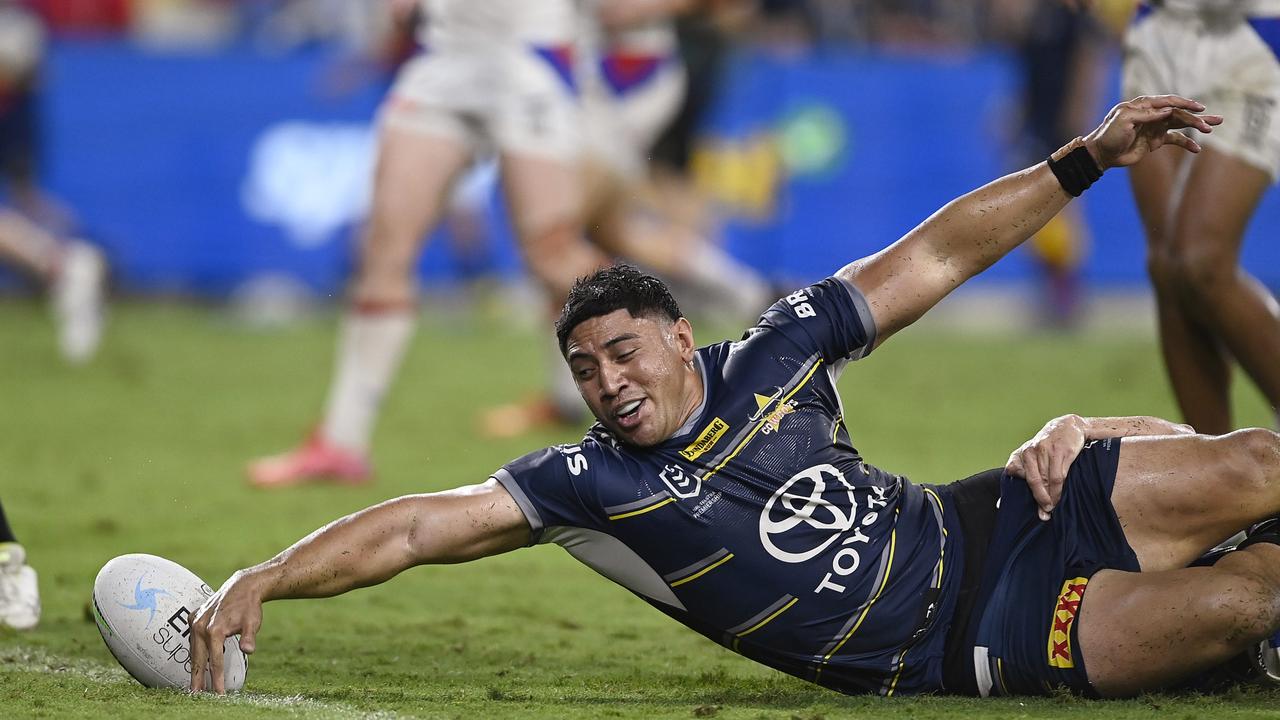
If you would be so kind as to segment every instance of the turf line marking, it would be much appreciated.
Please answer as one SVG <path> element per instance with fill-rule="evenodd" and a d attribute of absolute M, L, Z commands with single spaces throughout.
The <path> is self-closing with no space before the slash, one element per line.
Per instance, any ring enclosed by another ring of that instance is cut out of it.
<path fill-rule="evenodd" d="M 27 672 L 43 674 L 66 674 L 104 685 L 136 685 L 135 681 L 121 668 L 108 666 L 87 659 L 62 657 L 39 649 L 21 646 L 0 648 L 0 676 L 8 671 Z M 393 720 L 401 716 L 389 711 L 366 712 L 339 704 L 312 699 L 301 695 L 282 696 L 250 692 L 242 692 L 223 696 L 205 696 L 212 702 L 249 706 L 290 711 L 305 717 L 358 718 L 362 720 Z"/>

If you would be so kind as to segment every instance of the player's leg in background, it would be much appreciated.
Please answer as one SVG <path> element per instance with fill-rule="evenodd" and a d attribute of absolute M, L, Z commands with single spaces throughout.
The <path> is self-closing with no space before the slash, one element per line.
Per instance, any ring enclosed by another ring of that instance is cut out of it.
<path fill-rule="evenodd" d="M 64 241 L 19 213 L 0 207 L 0 260 L 5 260 L 35 279 L 48 291 L 58 326 L 59 345 L 65 358 L 72 363 L 85 362 L 91 358 L 100 343 L 103 326 L 103 299 L 107 270 L 105 259 L 97 248 L 81 240 Z"/>
<path fill-rule="evenodd" d="M 558 313 L 574 281 L 607 264 L 610 258 L 585 240 L 582 230 L 582 181 L 577 163 L 563 158 L 505 149 L 500 156 L 502 186 L 512 221 L 527 267 L 547 296 L 549 315 Z M 576 421 L 584 417 L 585 408 L 553 337 L 545 340 L 548 380 L 547 395 L 499 406 L 486 411 L 481 418 L 482 430 L 491 437 L 510 437 L 524 434 L 537 427 Z"/>
<path fill-rule="evenodd" d="M 1155 291 L 1161 348 L 1167 373 L 1184 419 L 1201 433 L 1223 433 L 1230 430 L 1230 358 L 1210 328 L 1206 328 L 1187 304 L 1179 278 L 1174 240 L 1177 233 L 1176 212 L 1185 188 L 1184 163 L 1194 163 L 1198 159 L 1183 159 L 1168 149 L 1161 149 L 1130 169 L 1129 175 L 1134 196 L 1146 234 L 1148 271 Z"/>
<path fill-rule="evenodd" d="M 643 207 L 634 202 L 637 188 L 601 180 L 592 184 L 593 188 L 613 187 L 608 196 L 593 206 L 586 224 L 590 238 L 608 252 L 634 262 L 656 273 L 694 297 L 712 313 L 726 320 L 751 322 L 773 300 L 768 283 L 756 272 L 739 261 L 712 240 L 664 215 L 657 206 Z M 682 306 L 691 304 L 682 296 Z"/>
<path fill-rule="evenodd" d="M 614 87 L 601 75 L 594 84 L 584 82 L 583 115 L 587 148 L 583 169 L 585 176 L 585 229 L 590 240 L 611 254 L 634 262 L 659 275 L 675 286 L 683 308 L 700 307 L 709 315 L 736 322 L 753 320 L 772 300 L 769 284 L 757 273 L 733 257 L 701 229 L 682 222 L 658 202 L 651 175 L 650 158 L 660 135 L 671 125 L 681 107 L 687 86 L 687 73 L 677 57 L 665 54 L 654 56 L 659 68 L 643 81 L 629 87 Z"/>
<path fill-rule="evenodd" d="M 18 629 L 31 629 L 39 622 L 40 606 L 36 573 L 26 562 L 25 548 L 18 543 L 5 515 L 3 505 L 0 503 L 0 625 Z"/>
<path fill-rule="evenodd" d="M 368 449 L 381 402 L 391 384 L 413 336 L 417 312 L 415 266 L 430 229 L 435 225 L 451 183 L 468 162 L 471 154 L 465 135 L 431 132 L 398 121 L 393 107 L 381 129 L 371 212 L 362 236 L 357 274 L 352 284 L 350 304 L 343 317 L 324 418 L 310 439 L 299 449 L 250 463 L 248 471 L 251 482 L 260 486 L 283 486 L 319 479 L 359 482 L 369 479 Z"/>
<path fill-rule="evenodd" d="M 1239 264 L 1245 230 L 1271 178 L 1264 170 L 1209 145 L 1192 163 L 1185 190 L 1174 217 L 1170 253 L 1169 281 L 1174 287 L 1185 314 L 1208 333 L 1241 365 L 1275 410 L 1280 407 L 1280 305 L 1268 289 Z M 1201 431 L 1226 432 L 1221 427 Z"/>

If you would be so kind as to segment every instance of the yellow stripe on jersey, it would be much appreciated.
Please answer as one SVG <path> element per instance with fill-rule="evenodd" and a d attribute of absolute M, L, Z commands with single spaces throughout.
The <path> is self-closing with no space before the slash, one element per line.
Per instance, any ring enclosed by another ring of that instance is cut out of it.
<path fill-rule="evenodd" d="M 704 482 L 724 467 L 740 453 L 764 424 L 762 421 L 756 424 L 745 437 L 723 461 L 703 476 Z M 796 386 L 793 390 L 778 400 L 777 404 L 781 405 L 785 403 L 807 384 L 823 361 L 819 356 L 813 366 Z"/>
<path fill-rule="evenodd" d="M 674 502 L 675 498 L 669 496 L 661 501 L 649 506 L 641 508 L 636 510 L 608 516 L 610 520 L 619 520 L 632 517 L 646 513 L 659 508 L 667 504 Z"/>
<path fill-rule="evenodd" d="M 892 697 L 893 694 L 900 679 L 905 666 L 905 656 L 909 650 L 909 647 L 899 655 L 898 662 L 898 668 L 885 694 L 885 697 Z"/>
<path fill-rule="evenodd" d="M 888 580 L 891 574 L 896 545 L 896 527 L 890 538 L 890 547 L 886 570 L 881 583 L 873 597 L 864 608 L 859 618 L 848 632 L 823 659 L 824 663 L 830 660 L 840 649 L 857 631 L 872 607 L 879 598 L 887 586 Z"/>
<path fill-rule="evenodd" d="M 789 602 L 753 626 L 737 634 L 736 637 L 741 638 L 757 630 L 770 622 L 798 602 L 798 598 L 792 598 Z"/>
<path fill-rule="evenodd" d="M 942 526 L 943 544 L 939 551 L 939 555 L 935 570 L 934 578 L 931 583 L 931 587 L 935 589 L 940 588 L 943 576 L 945 553 L 945 541 L 948 535 L 946 528 Z M 897 659 L 898 666 L 885 696 L 892 696 L 905 668 L 905 656 L 910 648 L 906 648 Z M 920 486 L 927 496 L 937 503 L 939 513 L 943 512 L 943 505 L 937 493 L 929 487 Z"/>
<path fill-rule="evenodd" d="M 691 575 L 669 584 L 673 588 L 682 585 L 698 578 L 733 558 L 734 554 L 730 553 L 724 557 Z"/>

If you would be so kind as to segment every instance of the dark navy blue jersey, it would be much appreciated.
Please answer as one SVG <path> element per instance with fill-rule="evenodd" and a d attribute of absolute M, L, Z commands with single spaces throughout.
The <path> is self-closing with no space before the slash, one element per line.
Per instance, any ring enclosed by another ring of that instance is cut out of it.
<path fill-rule="evenodd" d="M 531 524 L 533 542 L 557 542 L 581 561 L 629 589 L 675 619 L 739 653 L 780 670 L 844 692 L 909 693 L 940 689 L 944 630 L 936 620 L 947 613 L 957 573 L 948 565 L 957 554 L 947 539 L 942 502 L 934 491 L 864 463 L 850 439 L 835 381 L 846 363 L 864 356 L 874 344 L 874 325 L 862 293 L 842 279 L 830 278 L 779 300 L 741 340 L 702 347 L 695 356 L 704 381 L 704 400 L 685 426 L 659 445 L 640 449 L 619 442 L 597 424 L 579 444 L 546 448 L 509 463 L 494 475 L 511 493 Z"/>

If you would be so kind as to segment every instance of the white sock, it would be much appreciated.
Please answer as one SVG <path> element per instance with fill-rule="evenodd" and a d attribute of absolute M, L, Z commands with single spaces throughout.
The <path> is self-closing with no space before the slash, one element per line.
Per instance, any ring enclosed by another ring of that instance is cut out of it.
<path fill-rule="evenodd" d="M 367 452 L 381 402 L 393 379 L 412 338 L 416 323 L 416 308 L 371 311 L 349 310 L 343 318 L 334 371 L 321 432 L 325 440 L 345 449 L 363 454 Z"/>

